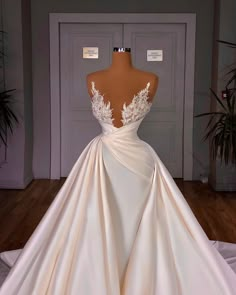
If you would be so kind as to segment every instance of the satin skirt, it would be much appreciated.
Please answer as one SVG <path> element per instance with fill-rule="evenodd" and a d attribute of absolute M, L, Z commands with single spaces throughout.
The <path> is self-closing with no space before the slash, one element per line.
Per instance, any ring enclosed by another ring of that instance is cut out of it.
<path fill-rule="evenodd" d="M 101 122 L 103 132 L 89 143 L 74 165 L 68 177 L 44 216 L 23 249 L 1 253 L 1 257 L 10 265 L 11 269 L 0 290 L 0 295 L 141 295 L 236 295 L 236 274 L 233 269 L 207 237 L 170 174 L 154 150 L 136 135 L 141 120 L 119 128 Z"/>

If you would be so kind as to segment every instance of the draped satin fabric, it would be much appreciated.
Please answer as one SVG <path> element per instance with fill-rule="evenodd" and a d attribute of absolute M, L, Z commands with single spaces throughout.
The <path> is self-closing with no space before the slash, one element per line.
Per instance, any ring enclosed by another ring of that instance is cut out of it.
<path fill-rule="evenodd" d="M 236 295 L 236 274 L 208 239 L 167 169 L 152 148 L 137 136 L 137 131 L 142 119 L 119 128 L 106 123 L 100 122 L 103 132 L 89 143 L 74 165 L 64 184 L 41 221 L 23 249 L 10 251 L 12 268 L 0 291 L 0 295 L 135 295 Z"/>

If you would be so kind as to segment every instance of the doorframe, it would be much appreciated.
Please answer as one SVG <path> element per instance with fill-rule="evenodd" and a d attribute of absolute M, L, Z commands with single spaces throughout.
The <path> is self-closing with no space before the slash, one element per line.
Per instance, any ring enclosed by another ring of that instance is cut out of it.
<path fill-rule="evenodd" d="M 50 173 L 50 179 L 60 179 L 61 165 L 61 143 L 60 120 L 60 34 L 60 26 L 64 23 L 79 23 L 83 24 L 90 23 L 121 23 L 126 24 L 133 23 L 142 24 L 140 23 L 151 24 L 185 24 L 186 28 L 185 61 L 184 117 L 183 122 L 183 178 L 185 180 L 192 180 L 193 176 L 193 145 L 192 141 L 193 135 L 193 113 L 194 91 L 195 49 L 196 21 L 196 13 L 141 13 L 134 14 L 126 13 L 111 13 L 107 14 L 103 13 L 49 13 L 50 44 L 50 84 L 51 106 L 51 150 Z"/>

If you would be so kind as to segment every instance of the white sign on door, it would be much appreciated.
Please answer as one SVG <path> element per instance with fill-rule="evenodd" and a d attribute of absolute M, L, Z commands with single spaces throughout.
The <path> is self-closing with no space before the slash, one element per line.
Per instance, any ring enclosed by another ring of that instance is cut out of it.
<path fill-rule="evenodd" d="M 147 61 L 163 61 L 163 50 L 147 50 Z"/>
<path fill-rule="evenodd" d="M 86 59 L 98 59 L 98 47 L 83 47 L 83 58 Z"/>

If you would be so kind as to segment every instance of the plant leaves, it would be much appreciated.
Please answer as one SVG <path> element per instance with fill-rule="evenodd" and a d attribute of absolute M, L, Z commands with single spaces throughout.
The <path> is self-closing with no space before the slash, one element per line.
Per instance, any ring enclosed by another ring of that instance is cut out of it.
<path fill-rule="evenodd" d="M 229 47 L 234 48 L 236 47 L 236 44 L 231 42 L 226 41 L 217 39 L 216 41 L 220 43 L 222 43 L 229 46 Z"/>
<path fill-rule="evenodd" d="M 11 93 L 16 90 L 14 89 L 9 89 L 2 92 L 0 92 L 0 141 L 2 141 L 7 147 L 7 130 L 9 130 L 12 134 L 13 132 L 13 123 L 19 123 L 18 119 L 15 113 L 11 107 L 11 106 L 14 101 L 14 99 Z"/>
<path fill-rule="evenodd" d="M 208 113 L 203 113 L 193 116 L 196 117 L 201 117 L 210 115 L 219 114 L 226 114 L 223 112 L 206 112 Z"/>
<path fill-rule="evenodd" d="M 212 88 L 210 88 L 210 90 L 216 99 L 217 101 L 226 112 L 227 110 L 227 109 L 221 101 L 220 99 Z"/>

